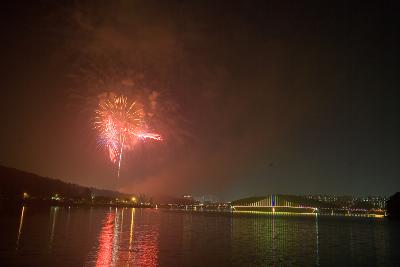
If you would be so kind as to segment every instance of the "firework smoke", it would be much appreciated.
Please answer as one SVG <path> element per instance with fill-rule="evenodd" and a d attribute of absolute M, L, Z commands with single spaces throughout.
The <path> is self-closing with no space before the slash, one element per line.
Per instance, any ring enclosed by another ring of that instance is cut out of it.
<path fill-rule="evenodd" d="M 94 126 L 99 134 L 99 141 L 108 151 L 111 162 L 118 163 L 118 169 L 117 178 L 119 178 L 122 158 L 124 150 L 131 148 L 139 140 L 151 139 L 159 141 L 162 140 L 160 134 L 147 132 L 147 126 L 144 118 L 145 114 L 138 104 L 135 102 L 128 102 L 127 96 L 117 96 L 111 95 L 102 102 L 100 102 L 98 108 L 95 112 L 96 114 L 94 122 Z"/>

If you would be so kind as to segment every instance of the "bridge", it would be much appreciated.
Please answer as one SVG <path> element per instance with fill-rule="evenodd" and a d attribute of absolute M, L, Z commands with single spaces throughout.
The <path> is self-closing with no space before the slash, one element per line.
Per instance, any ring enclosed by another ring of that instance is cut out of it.
<path fill-rule="evenodd" d="M 237 200 L 231 203 L 231 207 L 233 211 L 244 212 L 260 212 L 264 213 L 297 214 L 314 214 L 318 212 L 318 210 L 312 201 L 304 197 L 285 195 L 272 194 L 267 196 L 259 197 L 254 197 Z"/>

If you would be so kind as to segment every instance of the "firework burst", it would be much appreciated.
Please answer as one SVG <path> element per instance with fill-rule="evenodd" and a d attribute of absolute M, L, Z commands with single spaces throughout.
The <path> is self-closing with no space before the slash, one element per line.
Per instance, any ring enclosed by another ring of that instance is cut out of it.
<path fill-rule="evenodd" d="M 122 96 L 111 96 L 109 97 L 99 104 L 94 121 L 94 126 L 99 135 L 99 143 L 107 149 L 111 162 L 118 164 L 118 172 L 117 177 L 119 178 L 121 163 L 124 150 L 131 148 L 139 140 L 151 139 L 160 141 L 162 139 L 159 134 L 149 132 L 148 133 L 143 111 L 136 102 L 129 102 L 127 97 L 120 95 Z"/>

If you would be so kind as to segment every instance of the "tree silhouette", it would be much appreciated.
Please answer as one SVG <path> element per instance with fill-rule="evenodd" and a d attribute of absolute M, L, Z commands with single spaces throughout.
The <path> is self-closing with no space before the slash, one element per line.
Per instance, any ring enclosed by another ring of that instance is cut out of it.
<path fill-rule="evenodd" d="M 387 200 L 386 205 L 387 211 L 389 218 L 395 218 L 400 219 L 400 192 L 397 192 Z"/>

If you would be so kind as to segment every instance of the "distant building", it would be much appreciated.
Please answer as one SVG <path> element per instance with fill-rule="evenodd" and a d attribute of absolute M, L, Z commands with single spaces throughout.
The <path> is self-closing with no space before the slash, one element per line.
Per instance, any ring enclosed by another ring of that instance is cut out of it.
<path fill-rule="evenodd" d="M 201 196 L 194 196 L 193 199 L 201 203 L 201 204 L 205 204 L 216 203 L 218 202 L 218 200 L 215 196 L 211 195 L 203 195 Z"/>

